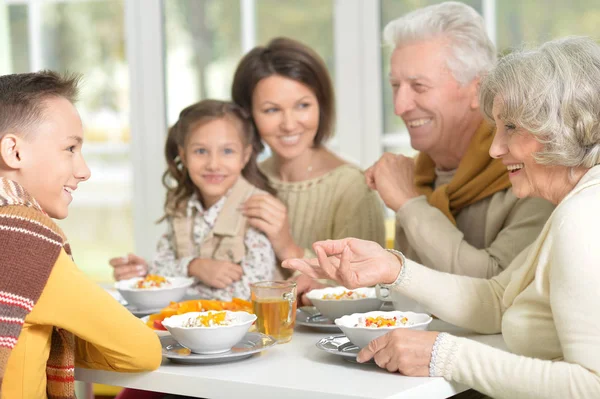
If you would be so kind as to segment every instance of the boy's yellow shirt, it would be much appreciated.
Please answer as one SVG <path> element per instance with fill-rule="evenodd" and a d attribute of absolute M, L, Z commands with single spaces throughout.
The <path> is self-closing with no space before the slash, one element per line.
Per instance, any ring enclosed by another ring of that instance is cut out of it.
<path fill-rule="evenodd" d="M 76 336 L 75 358 L 77 367 L 83 367 L 113 371 L 136 372 L 153 370 L 159 367 L 162 359 L 160 341 L 154 332 L 117 302 L 113 297 L 83 274 L 63 250 L 58 257 L 39 300 L 28 315 L 16 345 L 9 357 L 0 395 L 3 399 L 22 398 L 46 398 L 46 363 L 49 355 L 53 325 L 71 332 Z"/>

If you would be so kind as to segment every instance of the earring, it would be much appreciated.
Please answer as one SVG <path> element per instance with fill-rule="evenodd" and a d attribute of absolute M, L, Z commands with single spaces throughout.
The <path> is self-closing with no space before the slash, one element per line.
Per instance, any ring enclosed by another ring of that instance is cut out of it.
<path fill-rule="evenodd" d="M 174 160 L 176 167 L 179 171 L 183 171 L 185 168 L 185 166 L 182 161 L 180 156 L 178 154 L 174 159 Z"/>

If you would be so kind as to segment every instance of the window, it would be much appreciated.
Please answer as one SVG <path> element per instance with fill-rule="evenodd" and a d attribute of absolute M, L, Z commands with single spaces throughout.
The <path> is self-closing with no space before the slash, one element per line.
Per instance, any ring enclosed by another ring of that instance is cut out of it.
<path fill-rule="evenodd" d="M 573 35 L 582 35 L 594 37 L 598 37 L 598 25 L 600 21 L 600 3 L 595 0 L 575 0 L 567 2 L 560 0 L 531 0 L 525 1 L 511 0 L 496 1 L 496 24 L 497 28 L 498 48 L 503 53 L 508 51 L 512 48 L 526 44 L 537 45 L 556 38 Z M 536 18 L 531 18 L 534 14 Z"/>
<path fill-rule="evenodd" d="M 438 3 L 443 0 L 105 0 L 0 0 L 0 73 L 22 72 L 50 68 L 84 73 L 85 78 L 78 107 L 84 122 L 86 141 L 84 152 L 92 170 L 92 178 L 78 189 L 68 219 L 60 223 L 72 242 L 78 265 L 98 280 L 110 280 L 111 271 L 107 264 L 108 258 L 134 250 L 134 233 L 140 255 L 150 256 L 154 251 L 156 235 L 163 229 L 153 223 L 160 215 L 164 194 L 160 181 L 162 149 L 166 132 L 165 120 L 171 125 L 185 106 L 204 98 L 228 99 L 234 70 L 241 56 L 257 44 L 264 44 L 276 36 L 288 36 L 306 43 L 323 57 L 335 82 L 338 105 L 337 141 L 331 147 L 342 156 L 365 168 L 369 167 L 384 151 L 413 153 L 402 120 L 394 114 L 390 87 L 388 81 L 390 49 L 381 46 L 381 31 L 388 22 L 414 9 Z M 561 0 L 462 0 L 483 14 L 501 54 L 524 42 L 535 44 L 557 37 L 574 34 L 595 36 L 600 14 L 600 6 L 596 0 L 573 0 L 567 4 Z"/>
<path fill-rule="evenodd" d="M 177 120 L 179 112 L 188 105 L 205 98 L 230 99 L 231 84 L 236 66 L 243 54 L 258 44 L 265 44 L 274 37 L 286 36 L 300 40 L 315 49 L 325 60 L 329 68 L 333 72 L 333 32 L 332 28 L 333 2 L 318 0 L 289 0 L 285 1 L 267 0 L 164 0 L 165 22 L 166 69 L 167 95 L 167 119 L 169 126 Z"/>
<path fill-rule="evenodd" d="M 0 40 L 1 44 L 0 49 L 5 49 L 4 51 L 0 50 L 0 56 L 4 61 L 0 67 L 0 72 L 5 73 L 12 71 L 29 71 L 29 55 L 27 51 L 18 51 L 21 49 L 25 49 L 29 40 L 28 23 L 27 25 L 28 15 L 28 6 L 20 4 L 15 4 L 6 6 L 3 13 L 1 5 L 0 7 Z M 3 27 L 5 27 L 2 33 Z"/>
<path fill-rule="evenodd" d="M 13 61 L 2 72 L 20 73 L 44 69 L 82 73 L 84 77 L 77 106 L 84 124 L 85 143 L 83 149 L 85 157 L 92 172 L 92 179 L 79 186 L 70 207 L 69 218 L 57 222 L 64 230 L 71 243 L 78 266 L 97 281 L 110 281 L 112 274 L 107 259 L 133 250 L 133 235 L 131 202 L 132 178 L 129 151 L 129 77 L 124 46 L 124 2 L 120 0 L 82 1 L 39 2 L 35 1 L 12 4 L 7 6 L 9 52 L 7 59 Z"/>
<path fill-rule="evenodd" d="M 165 18 L 165 27 L 167 102 L 167 120 L 169 125 L 175 123 L 181 110 L 191 104 L 205 98 L 228 99 L 233 72 L 241 54 L 240 39 L 240 2 L 236 0 L 215 1 L 211 0 L 166 0 L 164 4 Z"/>
<path fill-rule="evenodd" d="M 334 1 L 330 0 L 257 0 L 256 7 L 257 44 L 264 44 L 278 36 L 286 36 L 301 41 L 317 52 L 324 60 L 333 79 L 335 70 L 334 55 L 333 21 Z"/>

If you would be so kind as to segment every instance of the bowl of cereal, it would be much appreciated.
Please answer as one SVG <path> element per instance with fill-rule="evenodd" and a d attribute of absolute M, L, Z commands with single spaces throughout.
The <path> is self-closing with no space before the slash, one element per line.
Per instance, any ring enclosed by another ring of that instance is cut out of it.
<path fill-rule="evenodd" d="M 373 312 L 360 313 L 344 316 L 335 320 L 335 324 L 339 327 L 349 340 L 360 348 L 367 346 L 373 340 L 395 329 L 401 328 L 417 330 L 426 330 L 433 319 L 431 316 L 423 313 L 405 312 L 399 311 L 371 311 Z"/>
<path fill-rule="evenodd" d="M 338 287 L 331 287 L 313 290 L 306 294 L 306 296 L 320 312 L 324 316 L 328 318 L 332 321 L 337 318 L 355 313 L 362 313 L 379 309 L 383 302 L 377 297 L 375 288 L 359 288 L 351 290 L 339 285 Z"/>
<path fill-rule="evenodd" d="M 193 278 L 175 277 L 164 277 L 150 274 L 145 277 L 141 277 L 124 280 L 119 281 L 115 283 L 115 287 L 128 304 L 139 310 L 150 309 L 160 309 L 167 306 L 172 302 L 178 302 L 184 297 L 186 290 L 193 282 Z"/>
<path fill-rule="evenodd" d="M 195 353 L 202 354 L 215 354 L 229 351 L 233 346 L 241 340 L 257 318 L 256 315 L 241 311 L 234 312 L 230 311 L 208 311 L 206 312 L 191 312 L 166 318 L 161 324 L 169 331 L 175 340 Z"/>

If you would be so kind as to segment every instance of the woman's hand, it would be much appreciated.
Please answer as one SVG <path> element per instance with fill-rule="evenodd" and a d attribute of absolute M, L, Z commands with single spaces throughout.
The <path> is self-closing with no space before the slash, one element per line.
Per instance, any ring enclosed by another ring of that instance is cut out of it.
<path fill-rule="evenodd" d="M 146 261 L 141 257 L 131 253 L 121 257 L 116 257 L 109 260 L 109 264 L 114 268 L 113 275 L 116 281 L 137 277 L 141 277 L 146 275 L 148 271 L 148 266 Z"/>
<path fill-rule="evenodd" d="M 304 250 L 295 243 L 292 237 L 286 208 L 284 204 L 276 198 L 267 194 L 251 196 L 242 207 L 242 214 L 247 217 L 250 225 L 255 228 L 263 232 L 268 238 L 278 259 L 298 258 L 303 256 Z"/>
<path fill-rule="evenodd" d="M 313 247 L 318 259 L 286 259 L 282 264 L 283 268 L 295 269 L 313 278 L 326 278 L 331 279 L 350 289 L 375 285 L 380 283 L 389 284 L 393 283 L 399 274 L 402 266 L 398 257 L 385 250 L 378 244 L 374 242 L 352 238 L 348 238 L 340 240 L 327 240 L 314 243 Z"/>
<path fill-rule="evenodd" d="M 391 372 L 399 372 L 404 375 L 409 376 L 420 377 L 429 376 L 429 367 L 431 359 L 432 348 L 439 333 L 430 331 L 422 331 L 406 329 L 397 329 L 370 342 L 368 346 L 362 349 L 357 356 L 358 363 L 368 362 L 372 357 L 379 367 L 384 368 Z"/>
<path fill-rule="evenodd" d="M 191 261 L 188 267 L 188 274 L 199 279 L 201 282 L 210 287 L 221 289 L 225 288 L 235 282 L 240 280 L 243 274 L 243 270 L 240 265 L 226 261 L 219 261 L 211 259 L 204 259 L 196 258 Z"/>
<path fill-rule="evenodd" d="M 297 296 L 299 305 L 304 306 L 309 306 L 313 304 L 305 295 L 312 290 L 317 289 L 328 287 L 325 285 L 320 283 L 316 280 L 304 274 L 299 275 L 289 279 L 297 283 L 296 290 L 297 288 Z"/>
<path fill-rule="evenodd" d="M 376 190 L 386 205 L 396 213 L 409 199 L 419 196 L 414 183 L 414 173 L 415 163 L 413 159 L 402 155 L 398 155 L 390 153 L 384 153 L 380 159 L 375 164 L 365 171 L 365 176 L 367 184 L 370 188 Z"/>

